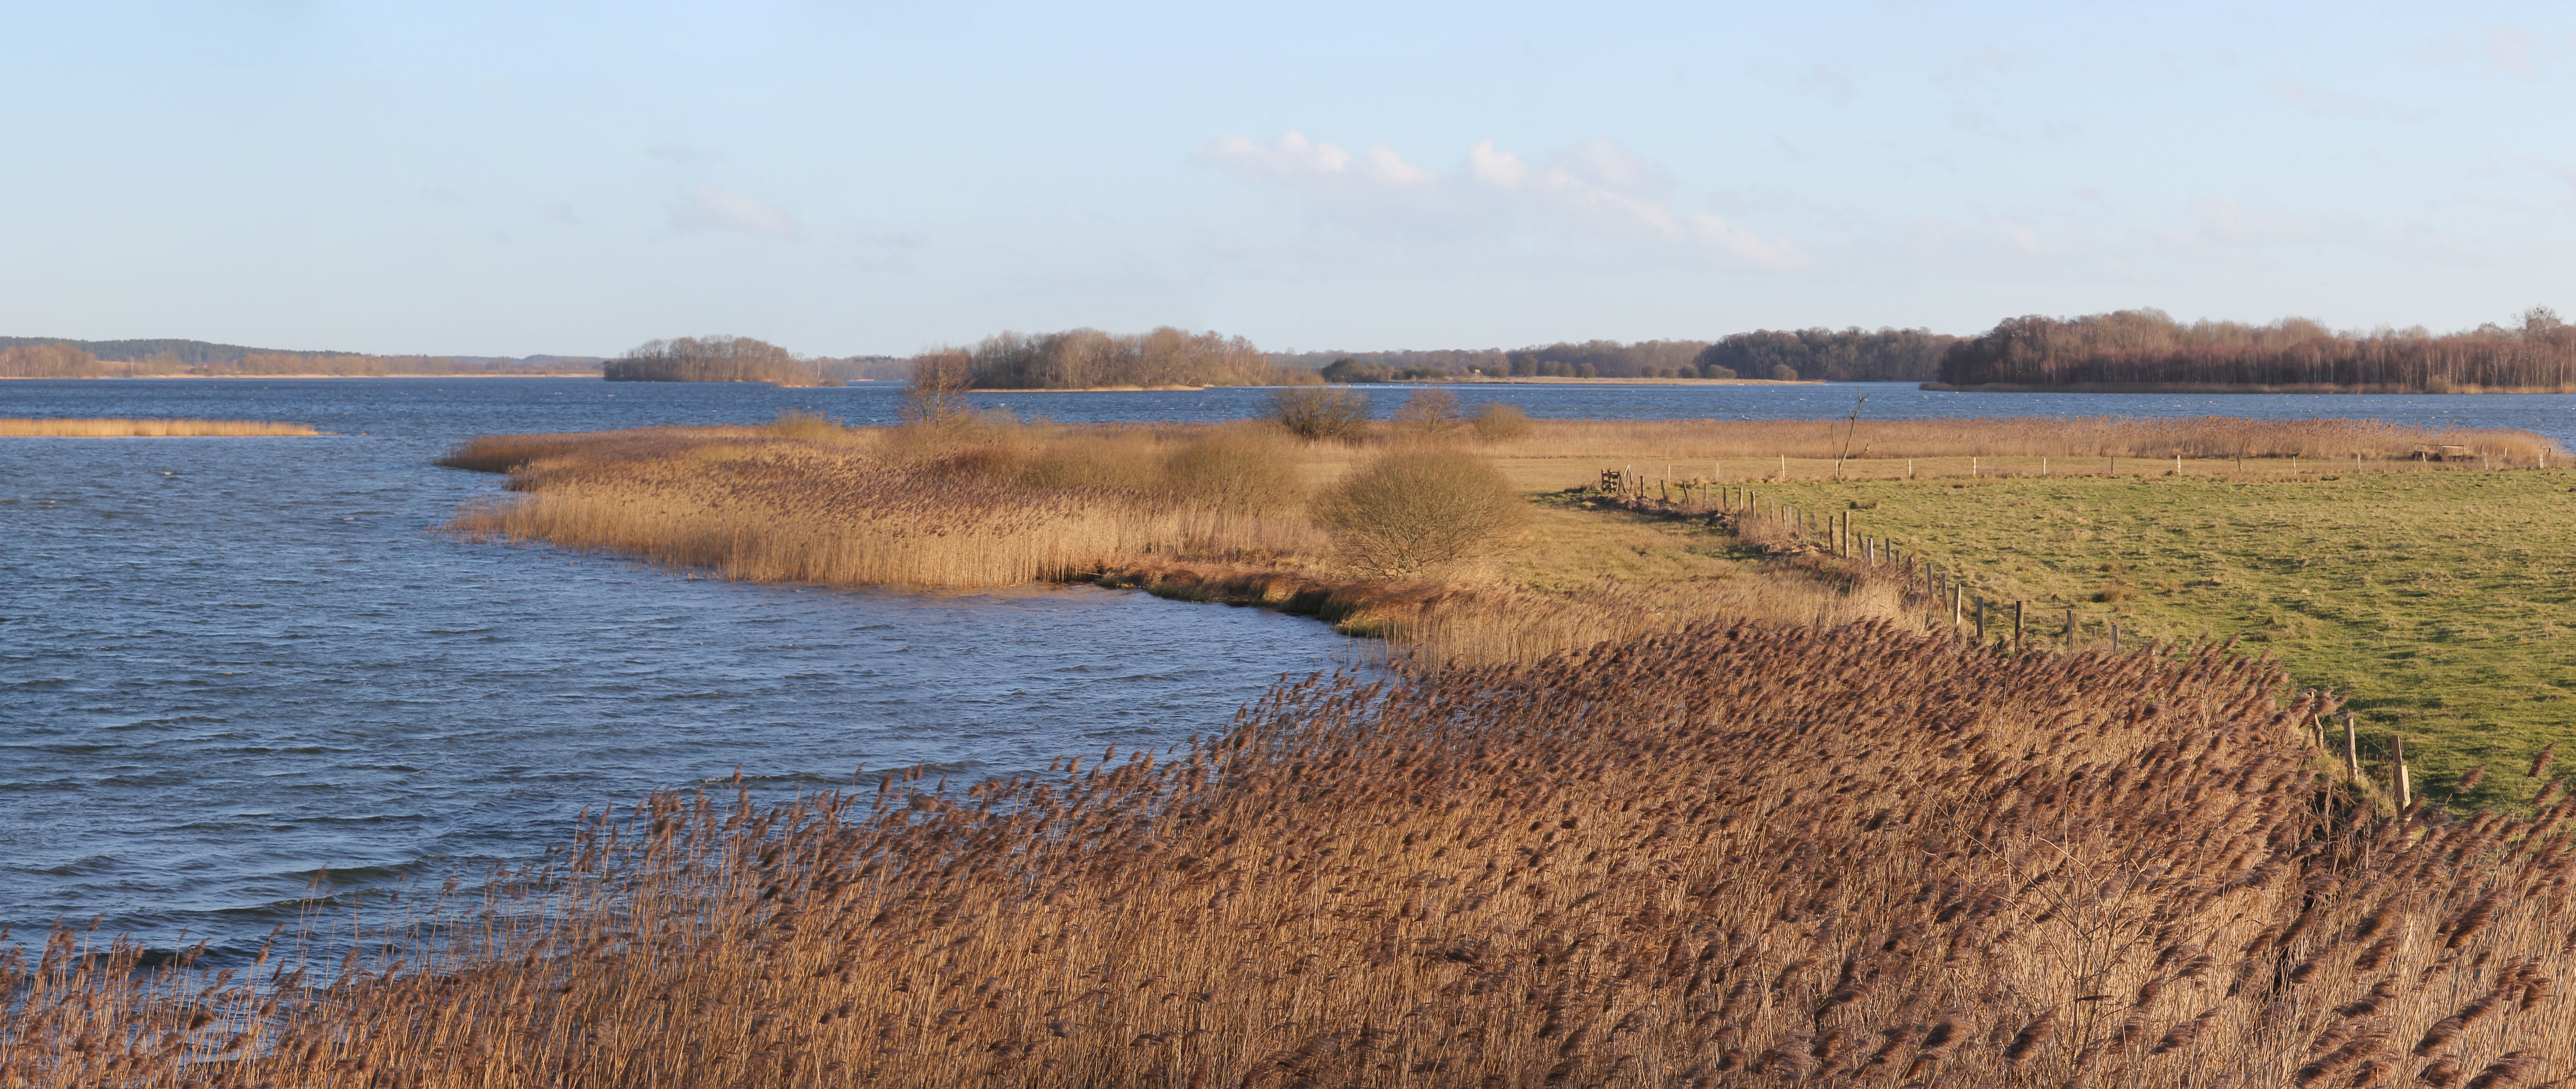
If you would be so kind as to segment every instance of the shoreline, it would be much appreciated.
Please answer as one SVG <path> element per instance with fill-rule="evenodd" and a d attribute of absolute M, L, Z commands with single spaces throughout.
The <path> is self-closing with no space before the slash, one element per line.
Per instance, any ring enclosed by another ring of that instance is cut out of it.
<path fill-rule="evenodd" d="M 1997 383 L 1961 384 L 1927 382 L 1918 384 L 1920 390 L 1930 392 L 1991 393 L 2146 394 L 2341 395 L 2408 395 L 2431 396 L 2477 395 L 2524 395 L 2576 393 L 2576 389 L 2549 387 L 2490 387 L 2463 385 L 2440 391 L 2386 384 L 2337 385 L 2329 384 L 2126 383 L 2081 383 L 2047 384 Z"/>

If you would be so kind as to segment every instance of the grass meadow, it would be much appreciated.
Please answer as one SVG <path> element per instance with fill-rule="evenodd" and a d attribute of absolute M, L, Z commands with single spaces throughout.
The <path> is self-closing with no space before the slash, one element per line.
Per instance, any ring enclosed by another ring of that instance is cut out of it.
<path fill-rule="evenodd" d="M 1228 729 L 1164 751 L 1083 753 L 1034 775 L 956 787 L 902 770 L 773 810 L 721 795 L 669 794 L 601 816 L 540 863 L 402 913 L 382 906 L 360 952 L 315 961 L 289 946 L 254 970 L 203 977 L 65 932 L 38 954 L 0 960 L 0 1086 L 555 1086 L 1470 1087 L 2539 1085 L 2576 1074 L 2568 904 L 2576 799 L 2554 798 L 2529 819 L 2357 809 L 2307 733 L 2332 698 L 2296 691 L 2274 665 L 2227 655 L 2001 655 L 1880 624 L 1839 627 L 1701 625 L 1537 664 L 1451 670 L 1372 685 L 1321 679 L 1281 686 Z"/>
<path fill-rule="evenodd" d="M 2362 725 L 2365 761 L 2384 762 L 2394 733 L 2402 733 L 2416 780 L 2446 792 L 2475 766 L 2516 764 L 2552 742 L 2576 743 L 2576 550 L 2576 471 L 2470 471 L 2405 463 L 2388 472 L 2292 472 L 2285 461 L 2265 460 L 2237 473 L 2233 462 L 2187 465 L 2188 475 L 2104 476 L 2102 462 L 2086 466 L 2006 462 L 2001 477 L 1922 479 L 1871 479 L 1758 485 L 1765 500 L 1849 516 L 1857 533 L 1883 537 L 1931 562 L 1960 569 L 1971 592 L 2001 601 L 2026 600 L 2034 636 L 2062 642 L 2071 604 L 2080 646 L 2104 645 L 2114 623 L 2127 638 L 2189 643 L 2230 640 L 2277 657 L 2300 682 L 2345 692 Z M 2462 804 L 2527 801 L 2539 784 L 2492 774 Z"/>

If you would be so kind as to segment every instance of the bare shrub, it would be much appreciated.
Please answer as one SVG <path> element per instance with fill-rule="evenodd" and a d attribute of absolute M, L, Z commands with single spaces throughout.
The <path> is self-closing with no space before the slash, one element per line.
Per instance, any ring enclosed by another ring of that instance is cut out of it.
<path fill-rule="evenodd" d="M 1393 419 L 1398 428 L 1421 437 L 1438 437 L 1456 429 L 1463 422 L 1457 397 L 1449 390 L 1433 388 L 1416 391 L 1395 412 Z"/>
<path fill-rule="evenodd" d="M 970 411 L 964 395 L 973 385 L 972 358 L 966 351 L 955 349 L 941 349 L 924 353 L 914 359 L 912 376 L 898 410 L 904 422 L 933 427 L 951 426 Z"/>
<path fill-rule="evenodd" d="M 1366 394 L 1351 390 L 1331 387 L 1297 387 L 1274 389 L 1265 400 L 1261 416 L 1310 441 L 1343 440 L 1355 437 L 1370 418 L 1371 402 Z"/>
<path fill-rule="evenodd" d="M 1402 448 L 1383 454 L 1354 471 L 1317 505 L 1315 520 L 1333 534 L 1342 561 L 1363 574 L 1385 578 L 1405 577 L 1432 567 L 1478 559 L 1490 553 L 1525 512 L 1499 473 L 1486 461 L 1457 451 L 1432 448 Z"/>
<path fill-rule="evenodd" d="M 1483 406 L 1469 422 L 1479 439 L 1490 442 L 1519 438 L 1532 431 L 1533 423 L 1523 410 L 1512 404 L 1494 402 Z"/>

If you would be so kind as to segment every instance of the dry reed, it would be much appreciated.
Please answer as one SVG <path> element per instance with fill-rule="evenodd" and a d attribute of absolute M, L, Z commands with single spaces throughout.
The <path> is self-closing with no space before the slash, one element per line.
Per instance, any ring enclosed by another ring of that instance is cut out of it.
<path fill-rule="evenodd" d="M 313 436 L 321 433 L 304 424 L 258 421 L 180 419 L 60 418 L 0 418 L 0 437 L 171 437 L 194 436 Z"/>
<path fill-rule="evenodd" d="M 1277 689 L 1222 736 L 1170 751 L 1111 752 L 957 792 L 900 773 L 782 807 L 671 794 L 584 827 L 567 847 L 359 956 L 206 980 L 59 934 L 39 957 L 7 960 L 0 1085 L 254 1086 L 1308 1086 L 2506 1085 L 2568 1077 L 2576 1022 L 2566 1003 L 2573 800 L 2526 818 L 2356 817 L 2321 774 L 2307 728 L 2333 701 L 2294 692 L 2268 663 L 2224 656 L 1996 655 L 1884 627 L 1702 627 L 1531 666 L 1461 670 L 1386 685 L 1312 679 Z"/>

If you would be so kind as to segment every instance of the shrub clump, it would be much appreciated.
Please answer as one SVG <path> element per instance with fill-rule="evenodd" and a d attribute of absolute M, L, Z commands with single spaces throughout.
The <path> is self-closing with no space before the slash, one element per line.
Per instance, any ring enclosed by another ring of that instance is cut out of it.
<path fill-rule="evenodd" d="M 1372 405 L 1366 394 L 1345 389 L 1303 387 L 1275 389 L 1267 398 L 1262 415 L 1307 440 L 1347 439 L 1355 436 L 1370 417 Z"/>
<path fill-rule="evenodd" d="M 1530 432 L 1534 426 L 1530 418 L 1517 406 L 1498 402 L 1485 405 L 1469 422 L 1479 439 L 1490 442 L 1522 437 Z"/>
<path fill-rule="evenodd" d="M 1331 533 L 1344 563 L 1366 575 L 1389 578 L 1402 577 L 1431 567 L 1473 560 L 1488 555 L 1521 520 L 1523 509 L 1499 473 L 1483 460 L 1452 450 L 1408 447 L 1380 456 L 1353 472 L 1315 506 L 1316 521 Z"/>
<path fill-rule="evenodd" d="M 1458 402 L 1454 394 L 1444 389 L 1426 389 L 1413 394 L 1394 414 L 1394 421 L 1400 429 L 1421 437 L 1434 438 L 1442 436 L 1455 429 L 1463 422 Z"/>
<path fill-rule="evenodd" d="M 1280 447 L 1287 441 L 1272 430 L 1255 430 L 1255 425 L 1232 425 L 1210 431 L 1179 446 L 1164 458 L 1165 487 L 1176 497 L 1210 505 L 1221 510 L 1248 513 L 1268 513 L 1291 508 L 1298 498 L 1292 458 Z"/>

